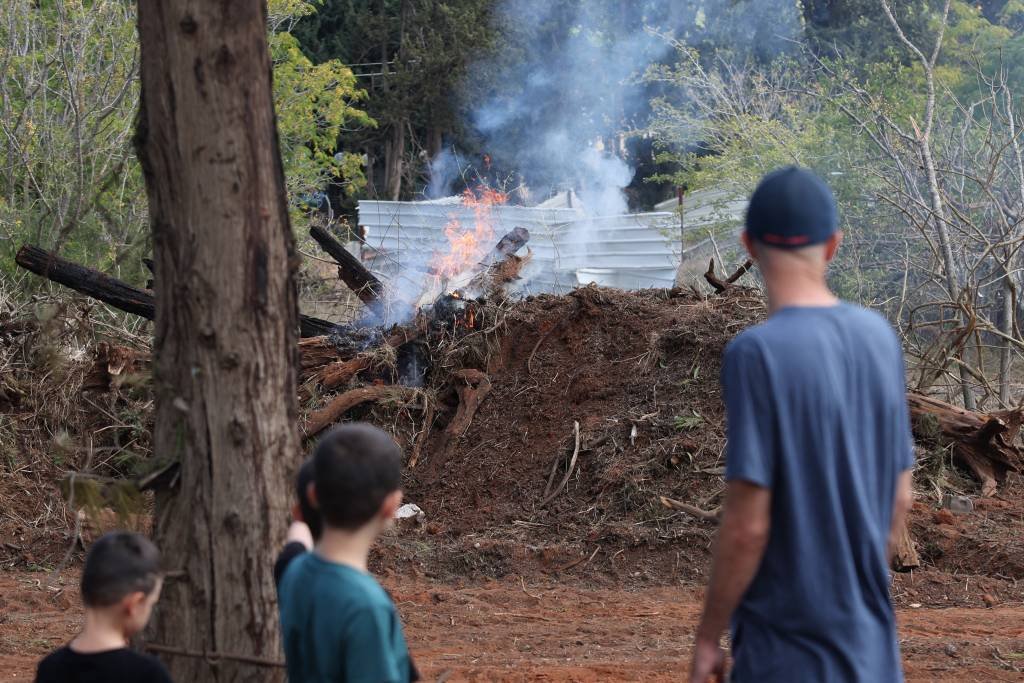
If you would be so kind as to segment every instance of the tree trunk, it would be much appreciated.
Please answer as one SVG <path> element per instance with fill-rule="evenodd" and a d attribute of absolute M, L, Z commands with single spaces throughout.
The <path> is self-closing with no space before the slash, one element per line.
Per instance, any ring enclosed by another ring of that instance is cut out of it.
<path fill-rule="evenodd" d="M 1000 349 L 999 390 L 999 399 L 1002 407 L 1006 408 L 1010 407 L 1012 378 L 1012 353 L 1014 328 L 1013 324 L 1015 309 L 1014 303 L 1015 297 L 1014 285 L 1010 273 L 1004 271 L 1004 275 L 999 328 L 1005 336 L 1001 341 Z"/>
<path fill-rule="evenodd" d="M 163 654 L 175 681 L 282 681 L 284 671 L 269 665 L 281 652 L 271 558 L 267 552 L 282 541 L 288 517 L 288 470 L 298 457 L 296 374 L 297 295 L 294 280 L 297 257 L 288 217 L 271 90 L 271 67 L 266 40 L 265 5 L 259 0 L 214 3 L 189 0 L 140 0 L 138 15 L 141 56 L 142 101 L 136 143 L 146 182 L 154 244 L 156 307 L 154 387 L 156 396 L 154 449 L 181 462 L 179 486 L 157 495 L 154 536 L 173 574 L 167 582 L 146 640 Z"/>
<path fill-rule="evenodd" d="M 405 148 L 405 138 L 406 126 L 404 122 L 398 121 L 392 127 L 385 142 L 385 179 L 386 197 L 393 202 L 400 199 L 404 152 Z"/>

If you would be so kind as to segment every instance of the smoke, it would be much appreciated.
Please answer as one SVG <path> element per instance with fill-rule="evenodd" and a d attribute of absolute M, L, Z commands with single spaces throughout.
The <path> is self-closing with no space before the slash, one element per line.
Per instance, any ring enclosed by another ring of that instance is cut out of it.
<path fill-rule="evenodd" d="M 461 174 L 461 170 L 466 166 L 461 158 L 453 149 L 445 148 L 431 160 L 429 167 L 429 181 L 424 192 L 427 199 L 437 199 L 449 195 L 452 187 Z"/>
<path fill-rule="evenodd" d="M 671 62 L 675 55 L 666 36 L 674 36 L 693 46 L 711 46 L 742 58 L 763 58 L 783 50 L 800 28 L 799 3 L 794 0 L 623 0 L 619 2 L 596 2 L 585 0 L 500 0 L 494 19 L 499 38 L 492 57 L 472 67 L 463 95 L 475 141 L 500 163 L 518 170 L 539 200 L 560 190 L 575 189 L 590 216 L 624 213 L 628 209 L 624 190 L 634 178 L 634 162 L 627 153 L 626 137 L 646 125 L 653 87 L 641 78 L 650 66 Z M 432 174 L 431 191 L 442 193 L 446 173 Z"/>

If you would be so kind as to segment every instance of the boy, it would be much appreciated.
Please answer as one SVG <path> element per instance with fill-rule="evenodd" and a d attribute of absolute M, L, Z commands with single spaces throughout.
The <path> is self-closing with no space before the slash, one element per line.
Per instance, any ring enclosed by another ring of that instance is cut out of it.
<path fill-rule="evenodd" d="M 349 424 L 334 429 L 319 441 L 313 456 L 313 486 L 308 489 L 309 502 L 318 509 L 323 528 L 314 552 L 299 554 L 287 567 L 279 587 L 282 634 L 290 683 L 301 683 L 330 680 L 352 683 L 406 683 L 414 678 L 409 655 L 396 609 L 385 591 L 366 570 L 369 551 L 377 537 L 391 525 L 402 498 L 400 487 L 401 450 L 391 437 L 379 429 L 366 424 Z"/>
<path fill-rule="evenodd" d="M 171 679 L 162 664 L 155 658 L 128 649 L 129 639 L 144 628 L 161 591 L 158 550 L 148 539 L 137 533 L 119 531 L 106 534 L 94 543 L 87 556 L 81 580 L 81 595 L 85 608 L 85 624 L 80 634 L 67 645 L 48 655 L 38 665 L 36 683 L 97 683 L 105 681 L 170 683 Z"/>

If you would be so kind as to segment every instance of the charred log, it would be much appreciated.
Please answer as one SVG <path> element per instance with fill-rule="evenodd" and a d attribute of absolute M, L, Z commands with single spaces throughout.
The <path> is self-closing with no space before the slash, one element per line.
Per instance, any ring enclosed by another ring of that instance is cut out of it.
<path fill-rule="evenodd" d="M 155 299 L 152 293 L 100 272 L 70 261 L 32 245 L 23 245 L 14 259 L 19 266 L 31 272 L 116 308 L 152 321 L 155 315 Z M 333 323 L 314 317 L 300 315 L 300 332 L 302 337 L 311 337 L 333 333 L 337 326 Z"/>
<path fill-rule="evenodd" d="M 347 251 L 344 246 L 324 229 L 318 226 L 313 226 L 310 230 L 310 234 L 320 246 L 338 265 L 338 276 L 360 299 L 366 305 L 379 308 L 384 292 L 384 287 L 380 280 L 375 276 L 354 256 Z"/>

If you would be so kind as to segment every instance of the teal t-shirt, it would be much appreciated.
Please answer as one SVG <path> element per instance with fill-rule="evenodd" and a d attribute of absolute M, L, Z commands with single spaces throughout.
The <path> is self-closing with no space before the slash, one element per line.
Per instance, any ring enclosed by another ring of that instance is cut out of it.
<path fill-rule="evenodd" d="M 411 664 L 399 617 L 389 596 L 371 575 L 345 565 L 329 562 L 312 553 L 305 553 L 293 561 L 284 573 L 279 590 L 279 607 L 289 683 L 409 683 L 411 676 Z"/>

